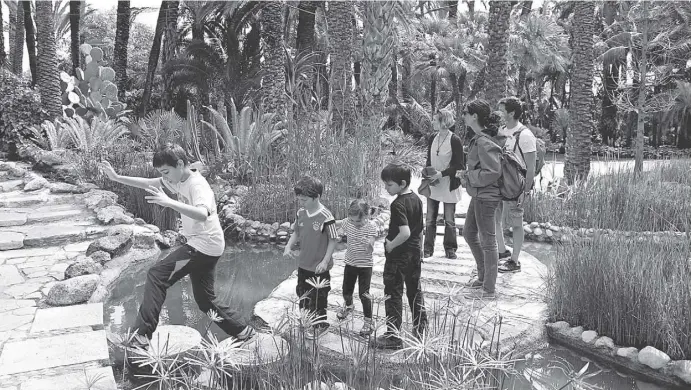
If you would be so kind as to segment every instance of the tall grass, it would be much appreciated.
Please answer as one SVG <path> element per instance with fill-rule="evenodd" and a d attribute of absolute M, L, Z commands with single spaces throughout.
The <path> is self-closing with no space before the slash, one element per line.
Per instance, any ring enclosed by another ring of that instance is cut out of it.
<path fill-rule="evenodd" d="M 668 353 L 673 359 L 691 359 L 691 276 L 690 243 L 669 238 L 657 239 L 614 239 L 598 235 L 591 240 L 571 242 L 559 247 L 553 275 L 549 284 L 549 307 L 552 320 L 562 320 L 596 330 L 600 334 L 609 336 L 619 345 L 641 347 L 649 345 Z"/>
<path fill-rule="evenodd" d="M 659 162 L 650 171 L 642 172 L 639 177 L 629 168 L 614 169 L 605 175 L 591 175 L 588 180 L 577 183 L 562 193 L 555 190 L 534 193 L 525 204 L 525 219 L 531 222 L 549 222 L 555 225 L 576 228 L 594 228 L 633 231 L 687 231 L 691 223 L 691 161 L 685 160 Z"/>

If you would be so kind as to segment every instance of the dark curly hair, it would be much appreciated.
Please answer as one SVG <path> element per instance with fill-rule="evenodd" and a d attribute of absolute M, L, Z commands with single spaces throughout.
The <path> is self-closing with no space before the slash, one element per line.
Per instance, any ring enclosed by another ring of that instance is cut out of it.
<path fill-rule="evenodd" d="M 478 124 L 484 128 L 483 132 L 493 137 L 497 135 L 499 129 L 499 125 L 501 121 L 501 117 L 496 113 L 491 110 L 491 106 L 484 100 L 479 99 L 469 102 L 466 106 L 466 110 L 470 115 L 477 114 Z"/>

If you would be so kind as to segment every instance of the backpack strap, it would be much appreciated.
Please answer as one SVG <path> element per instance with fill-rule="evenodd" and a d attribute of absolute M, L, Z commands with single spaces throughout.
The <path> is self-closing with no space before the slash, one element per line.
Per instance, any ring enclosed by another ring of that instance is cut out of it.
<path fill-rule="evenodd" d="M 512 136 L 513 135 L 515 139 L 514 151 L 515 153 L 516 149 L 517 147 L 520 151 L 521 157 L 525 162 L 525 158 L 521 148 L 519 144 L 520 140 L 520 136 L 523 131 L 527 129 L 529 130 L 526 125 L 521 124 L 521 125 L 517 131 L 513 132 Z"/>

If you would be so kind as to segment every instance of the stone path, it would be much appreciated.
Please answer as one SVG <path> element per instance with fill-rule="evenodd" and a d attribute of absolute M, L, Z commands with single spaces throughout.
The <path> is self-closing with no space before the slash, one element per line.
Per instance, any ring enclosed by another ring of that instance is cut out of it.
<path fill-rule="evenodd" d="M 104 236 L 112 226 L 102 226 L 84 202 L 84 195 L 68 192 L 79 192 L 76 187 L 61 183 L 50 183 L 31 172 L 26 164 L 0 162 L 0 318 L 0 390 L 88 389 L 115 390 L 116 386 L 109 360 L 108 348 L 103 323 L 103 308 L 101 303 L 49 308 L 45 303 L 45 298 L 53 285 L 64 278 L 65 270 L 78 256 L 83 255 L 94 238 Z"/>
<path fill-rule="evenodd" d="M 441 325 L 446 317 L 448 325 L 453 312 L 457 315 L 459 328 L 463 327 L 470 318 L 475 324 L 474 339 L 479 342 L 483 339 L 491 339 L 494 329 L 495 319 L 501 318 L 501 347 L 505 352 L 514 347 L 528 347 L 542 337 L 546 314 L 546 304 L 544 299 L 546 267 L 535 258 L 527 253 L 521 253 L 522 272 L 513 274 L 500 274 L 497 283 L 497 299 L 492 301 L 473 300 L 464 297 L 462 284 L 469 280 L 475 264 L 469 249 L 463 239 L 459 237 L 458 260 L 445 259 L 441 237 L 437 237 L 434 257 L 425 260 L 423 264 L 422 281 L 430 327 L 435 335 L 450 336 L 452 327 Z M 344 251 L 334 254 L 335 265 L 331 272 L 332 278 L 328 310 L 328 319 L 331 325 L 330 330 L 320 338 L 321 348 L 342 355 L 350 356 L 366 344 L 366 340 L 357 335 L 363 323 L 362 307 L 357 296 L 357 285 L 354 297 L 355 313 L 351 320 L 339 324 L 335 314 L 344 302 L 342 297 L 343 263 Z M 262 318 L 270 325 L 277 325 L 286 313 L 293 312 L 297 306 L 295 296 L 296 272 L 291 277 L 280 284 L 267 298 L 255 305 L 254 314 Z M 375 263 L 370 292 L 375 298 L 384 296 L 382 279 L 384 262 L 382 241 L 378 241 L 375 247 Z M 383 326 L 385 317 L 384 304 L 374 302 L 375 319 L 381 324 L 378 335 L 385 330 Z M 404 295 L 404 329 L 411 332 L 411 318 Z M 395 361 L 400 355 L 390 354 L 389 358 Z"/>

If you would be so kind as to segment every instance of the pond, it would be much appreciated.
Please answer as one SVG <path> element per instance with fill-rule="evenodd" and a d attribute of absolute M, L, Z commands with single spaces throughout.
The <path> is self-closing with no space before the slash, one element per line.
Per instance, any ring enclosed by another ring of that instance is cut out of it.
<path fill-rule="evenodd" d="M 240 314 L 244 321 L 251 318 L 255 304 L 268 296 L 272 290 L 290 275 L 297 266 L 294 260 L 284 259 L 277 249 L 242 246 L 228 248 L 217 266 L 216 285 L 218 297 Z M 534 352 L 529 359 L 516 365 L 520 374 L 510 383 L 504 383 L 507 389 L 523 390 L 536 389 L 558 389 L 565 385 L 589 360 L 579 356 L 560 346 L 551 345 L 547 348 Z M 146 271 L 151 264 L 143 264 L 130 267 L 120 277 L 105 306 L 105 323 L 110 332 L 124 334 L 133 323 L 143 294 Z M 191 285 L 187 277 L 169 290 L 161 315 L 161 324 L 184 324 L 194 327 L 203 333 L 210 322 L 206 315 L 199 311 L 193 298 Z M 657 390 L 661 388 L 632 378 L 612 370 L 591 363 L 587 373 L 603 370 L 597 375 L 587 379 L 585 384 L 568 386 L 563 389 L 644 390 Z M 556 250 L 551 244 L 526 242 L 524 249 L 549 267 L 555 262 Z M 228 337 L 214 323 L 209 330 L 220 339 Z"/>

